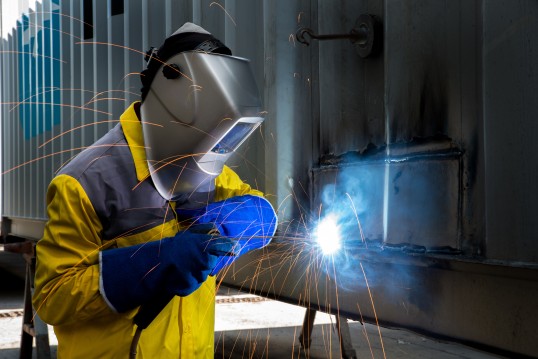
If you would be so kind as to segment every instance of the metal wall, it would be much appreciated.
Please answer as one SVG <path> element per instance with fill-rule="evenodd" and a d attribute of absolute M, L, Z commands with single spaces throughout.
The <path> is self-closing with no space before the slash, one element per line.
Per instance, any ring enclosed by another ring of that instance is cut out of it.
<path fill-rule="evenodd" d="M 538 49 L 538 3 L 534 1 L 517 1 L 507 6 L 506 2 L 496 0 L 485 2 L 483 9 L 483 55 L 482 59 L 483 73 L 484 155 L 486 186 L 485 184 L 486 206 L 486 247 L 488 258 L 538 262 L 538 225 L 535 219 L 538 212 L 538 188 L 535 184 L 538 177 L 538 145 L 535 140 L 538 133 L 538 71 L 536 57 Z"/>
<path fill-rule="evenodd" d="M 319 136 L 314 147 L 319 148 L 318 165 L 313 168 L 313 208 L 320 207 L 326 186 L 341 180 L 340 195 L 348 191 L 355 200 L 367 239 L 382 241 L 386 245 L 417 245 L 427 248 L 444 246 L 463 251 L 467 255 L 511 262 L 538 263 L 538 225 L 534 218 L 538 212 L 538 190 L 534 183 L 537 177 L 535 163 L 538 149 L 533 138 L 538 134 L 534 121 L 538 113 L 537 73 L 534 53 L 538 47 L 538 4 L 533 1 L 385 1 L 330 3 L 319 1 L 318 33 L 348 33 L 360 13 L 369 12 L 384 19 L 384 52 L 374 59 L 359 59 L 350 43 L 334 41 L 321 43 L 313 55 L 319 57 Z M 343 202 L 341 198 L 332 197 L 332 201 Z"/>
<path fill-rule="evenodd" d="M 310 27 L 318 34 L 349 33 L 361 13 L 375 14 L 383 23 L 383 52 L 375 58 L 360 59 L 350 41 L 339 40 L 314 42 L 293 51 L 306 52 L 311 61 L 302 64 L 301 73 L 311 70 L 312 142 L 308 196 L 310 207 L 301 208 L 301 188 L 294 179 L 305 173 L 300 161 L 288 167 L 278 161 L 279 193 L 288 190 L 298 209 L 291 218 L 297 225 L 287 225 L 258 262 L 259 253 L 241 259 L 224 278 L 229 284 L 278 299 L 373 322 L 380 322 L 477 345 L 508 356 L 519 355 L 537 356 L 538 284 L 538 230 L 536 223 L 538 196 L 536 165 L 538 100 L 535 52 L 538 48 L 538 3 L 534 1 L 366 1 L 312 2 Z M 322 256 L 311 235 L 316 219 L 332 212 L 337 214 L 346 228 L 343 251 L 332 257 Z M 293 150 L 308 155 L 303 146 L 309 130 L 302 127 L 292 134 Z M 296 70 L 291 62 L 287 71 Z"/>

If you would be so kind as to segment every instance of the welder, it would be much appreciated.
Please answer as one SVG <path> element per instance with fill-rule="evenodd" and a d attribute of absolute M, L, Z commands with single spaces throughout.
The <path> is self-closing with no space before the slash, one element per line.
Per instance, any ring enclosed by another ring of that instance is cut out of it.
<path fill-rule="evenodd" d="M 58 358 L 126 358 L 132 350 L 141 358 L 212 358 L 214 354 L 214 313 L 216 282 L 215 275 L 242 254 L 266 245 L 274 234 L 277 218 L 271 205 L 260 192 L 242 181 L 236 173 L 224 164 L 237 148 L 262 122 L 259 94 L 247 60 L 232 56 L 231 50 L 204 29 L 192 23 L 187 23 L 166 39 L 158 49 L 152 48 L 146 55 L 146 68 L 141 73 L 143 98 L 127 108 L 114 128 L 62 168 L 50 183 L 47 195 L 47 222 L 43 236 L 36 246 L 37 260 L 33 306 L 42 319 L 53 326 L 58 337 Z M 136 322 L 145 308 L 152 314 Z M 145 327 L 141 335 L 136 325 Z"/>

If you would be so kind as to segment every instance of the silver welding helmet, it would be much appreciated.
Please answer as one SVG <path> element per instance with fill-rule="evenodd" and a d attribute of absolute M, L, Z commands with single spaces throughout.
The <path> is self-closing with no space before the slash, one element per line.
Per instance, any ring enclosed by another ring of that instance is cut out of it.
<path fill-rule="evenodd" d="M 193 196 L 209 194 L 214 191 L 215 178 L 222 172 L 224 165 L 234 152 L 253 132 L 265 119 L 260 115 L 261 103 L 254 77 L 247 59 L 231 56 L 231 52 L 221 49 L 224 45 L 206 33 L 198 33 L 194 35 L 210 36 L 209 45 L 206 40 L 192 50 L 183 51 L 162 60 L 161 49 L 148 53 L 149 61 L 158 61 L 158 69 L 153 73 L 151 83 L 145 94 L 140 110 L 147 159 L 152 180 L 161 196 L 170 200 L 186 201 Z"/>

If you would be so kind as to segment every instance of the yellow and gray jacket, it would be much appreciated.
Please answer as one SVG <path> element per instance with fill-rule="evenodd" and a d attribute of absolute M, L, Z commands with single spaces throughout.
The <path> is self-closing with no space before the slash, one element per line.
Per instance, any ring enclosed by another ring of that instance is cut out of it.
<path fill-rule="evenodd" d="M 146 160 L 140 121 L 136 115 L 134 102 L 121 116 L 120 123 L 93 145 L 81 153 L 60 171 L 50 184 L 47 195 L 47 212 L 49 219 L 46 225 L 43 238 L 37 244 L 37 262 L 33 305 L 42 319 L 53 326 L 58 339 L 58 358 L 127 358 L 130 344 L 135 329 L 132 320 L 136 310 L 125 313 L 115 313 L 107 304 L 99 290 L 99 252 L 112 248 L 120 248 L 173 236 L 180 228 L 174 209 L 174 204 L 163 199 L 152 185 Z M 200 288 L 187 297 L 175 297 L 144 332 L 139 343 L 138 358 L 213 358 L 215 278 L 210 276 Z M 259 191 L 242 182 L 235 172 L 227 167 L 216 180 L 215 201 L 246 194 L 262 195 Z"/>

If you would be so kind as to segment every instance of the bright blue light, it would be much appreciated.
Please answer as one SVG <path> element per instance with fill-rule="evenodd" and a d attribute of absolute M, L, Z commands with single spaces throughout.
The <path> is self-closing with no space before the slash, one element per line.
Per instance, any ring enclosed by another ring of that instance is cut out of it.
<path fill-rule="evenodd" d="M 341 238 L 340 229 L 337 222 L 335 215 L 328 215 L 319 222 L 314 232 L 315 238 L 322 252 L 326 255 L 330 255 L 336 253 L 341 247 Z"/>

